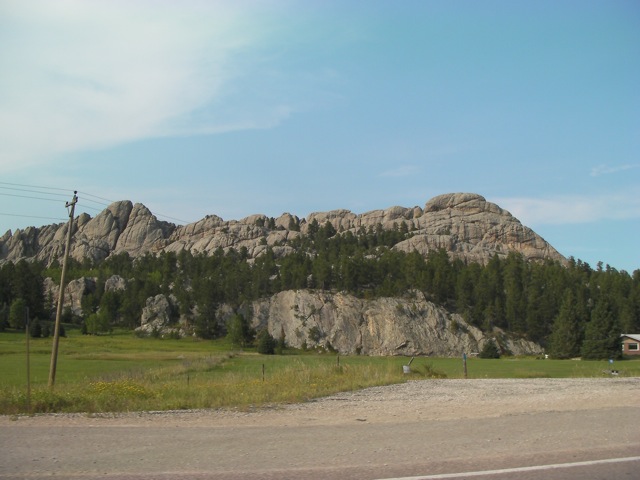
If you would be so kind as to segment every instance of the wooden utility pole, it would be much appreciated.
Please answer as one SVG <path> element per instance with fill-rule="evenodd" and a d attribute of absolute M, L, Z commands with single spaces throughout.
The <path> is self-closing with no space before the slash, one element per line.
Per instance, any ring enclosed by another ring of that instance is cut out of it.
<path fill-rule="evenodd" d="M 59 333 L 62 311 L 64 300 L 65 280 L 69 253 L 72 234 L 75 206 L 78 200 L 77 191 L 74 191 L 73 201 L 65 203 L 67 208 L 71 207 L 69 215 L 69 219 L 66 243 L 63 261 L 63 266 L 61 274 L 58 300 L 54 330 L 53 343 L 48 384 L 49 388 L 53 388 L 55 381 L 59 340 Z"/>
<path fill-rule="evenodd" d="M 27 406 L 27 413 L 31 414 L 31 394 L 30 371 L 30 328 L 29 313 L 29 309 L 30 308 L 26 307 L 25 323 L 26 337 L 26 358 L 27 380 L 27 394 L 26 398 Z"/>

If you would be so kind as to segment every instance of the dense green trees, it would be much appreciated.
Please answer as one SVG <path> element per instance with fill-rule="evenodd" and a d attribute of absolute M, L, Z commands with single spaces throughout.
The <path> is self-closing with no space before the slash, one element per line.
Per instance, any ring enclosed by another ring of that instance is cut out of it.
<path fill-rule="evenodd" d="M 251 344 L 254 336 L 247 319 L 242 314 L 235 314 L 227 321 L 227 337 L 234 346 L 239 348 L 246 347 Z"/>
<path fill-rule="evenodd" d="M 45 306 L 45 302 L 43 286 L 42 266 L 36 262 L 29 262 L 22 260 L 15 264 L 7 262 L 0 267 L 0 307 L 10 308 L 13 303 L 17 300 L 23 301 L 23 307 L 29 308 L 29 314 L 31 318 L 47 318 Z"/>
<path fill-rule="evenodd" d="M 417 252 L 404 253 L 392 247 L 413 235 L 404 224 L 386 231 L 380 226 L 361 229 L 357 232 L 339 232 L 328 222 L 322 225 L 312 221 L 307 233 L 288 242 L 292 253 L 279 258 L 267 244 L 259 257 L 250 260 L 246 249 L 218 249 L 212 255 L 194 254 L 187 251 L 149 254 L 133 259 L 127 254 L 114 255 L 97 264 L 70 262 L 68 279 L 88 276 L 96 278 L 96 290 L 84 298 L 82 304 L 85 323 L 97 331 L 115 327 L 137 328 L 147 298 L 163 293 L 172 296 L 176 310 L 171 315 L 175 321 L 181 315 L 190 322 L 197 335 L 207 339 L 229 334 L 238 345 L 245 345 L 251 340 L 247 321 L 236 315 L 226 326 L 218 315 L 218 308 L 224 304 L 236 311 L 245 302 L 272 295 L 282 290 L 312 288 L 328 291 L 343 291 L 362 298 L 404 295 L 413 290 L 423 292 L 427 298 L 464 317 L 469 323 L 487 331 L 499 327 L 547 346 L 551 354 L 558 357 L 614 355 L 619 333 L 640 333 L 640 269 L 631 275 L 600 264 L 593 270 L 588 264 L 571 259 L 566 266 L 552 261 L 528 262 L 516 253 L 494 257 L 485 265 L 451 260 L 445 250 L 433 250 L 425 257 Z M 14 302 L 30 307 L 31 317 L 49 321 L 54 308 L 53 301 L 45 301 L 42 286 L 44 277 L 59 278 L 59 267 L 44 268 L 36 262 L 21 261 L 16 264 L 4 263 L 0 268 L 0 324 L 8 324 Z M 119 275 L 127 281 L 127 289 L 105 291 L 105 282 L 111 275 Z M 269 219 L 264 228 L 275 227 Z"/>
<path fill-rule="evenodd" d="M 591 318 L 586 327 L 585 336 L 581 351 L 583 359 L 615 359 L 621 357 L 621 349 L 620 328 L 617 319 L 616 307 L 607 295 L 603 295 L 597 302 L 591 314 Z"/>
<path fill-rule="evenodd" d="M 10 308 L 8 322 L 9 320 L 9 326 L 14 329 L 25 329 L 27 310 L 27 305 L 24 299 L 20 298 L 16 298 L 11 304 Z"/>
<path fill-rule="evenodd" d="M 549 341 L 549 354 L 555 358 L 571 358 L 579 356 L 582 337 L 582 332 L 585 319 L 580 317 L 579 312 L 574 293 L 568 289 L 565 293 L 563 301 L 558 314 L 555 319 Z"/>
<path fill-rule="evenodd" d="M 85 323 L 86 329 L 86 333 L 93 335 L 109 332 L 112 330 L 112 325 L 111 318 L 103 311 L 101 310 L 95 313 L 92 313 L 86 318 Z"/>

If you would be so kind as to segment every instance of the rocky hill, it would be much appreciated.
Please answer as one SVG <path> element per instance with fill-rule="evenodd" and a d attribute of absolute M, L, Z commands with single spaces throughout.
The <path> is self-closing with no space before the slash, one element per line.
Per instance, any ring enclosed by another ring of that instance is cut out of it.
<path fill-rule="evenodd" d="M 145 206 L 127 201 L 115 202 L 94 218 L 83 214 L 74 220 L 71 256 L 80 261 L 86 258 L 98 261 L 123 251 L 134 257 L 150 253 L 189 251 L 208 254 L 220 249 L 245 250 L 250 261 L 271 248 L 277 258 L 293 252 L 296 245 L 291 241 L 330 223 L 337 234 L 399 229 L 407 234 L 392 248 L 406 252 L 416 251 L 425 256 L 433 249 L 445 249 L 451 257 L 484 264 L 496 255 L 504 258 L 511 252 L 518 252 L 527 260 L 549 259 L 567 262 L 552 246 L 506 211 L 476 194 L 455 193 L 438 196 L 428 201 L 424 207 L 395 207 L 358 214 L 345 210 L 313 213 L 302 219 L 287 213 L 275 219 L 257 214 L 240 220 L 227 221 L 213 215 L 191 224 L 180 226 L 158 220 Z M 480 351 L 487 341 L 494 338 L 502 348 L 515 354 L 540 354 L 541 347 L 495 328 L 485 333 L 461 317 L 430 301 L 419 291 L 411 291 L 398 298 L 361 298 L 344 292 L 308 290 L 287 290 L 255 300 L 246 301 L 234 310 L 227 304 L 221 305 L 213 318 L 224 329 L 226 319 L 239 312 L 249 319 L 255 329 L 266 329 L 277 339 L 283 332 L 290 346 L 332 349 L 344 354 L 449 356 Z M 48 264 L 63 257 L 67 224 L 59 224 L 8 232 L 0 240 L 0 262 L 35 259 Z M 172 292 L 149 297 L 136 322 L 140 333 L 192 335 L 198 307 L 186 314 Z M 65 303 L 75 315 L 86 318 L 88 312 L 83 312 L 83 298 L 97 291 L 97 277 L 73 279 L 66 288 Z M 104 292 L 126 290 L 129 280 L 115 275 L 100 286 Z M 50 279 L 45 279 L 46 298 L 58 298 L 58 286 Z M 172 312 L 184 311 L 178 322 Z"/>
<path fill-rule="evenodd" d="M 412 236 L 393 247 L 406 252 L 417 251 L 425 256 L 432 249 L 444 248 L 452 258 L 460 258 L 468 261 L 485 263 L 496 254 L 502 257 L 513 251 L 520 253 L 528 260 L 554 259 L 562 262 L 566 261 L 551 245 L 505 210 L 476 194 L 466 193 L 453 193 L 438 196 L 428 201 L 424 207 L 395 207 L 358 214 L 343 209 L 309 214 L 304 220 L 288 213 L 272 219 L 258 213 L 240 220 L 226 220 L 212 214 L 194 223 L 182 226 L 158 220 L 144 205 L 125 201 L 115 202 L 93 218 L 84 213 L 75 219 L 71 255 L 76 260 L 90 259 L 101 260 L 114 253 L 127 252 L 133 257 L 152 252 L 189 250 L 194 253 L 211 253 L 217 249 L 246 248 L 250 257 L 256 258 L 270 246 L 279 257 L 292 251 L 288 241 L 306 232 L 316 221 L 320 226 L 330 222 L 338 233 L 373 228 L 393 229 L 406 225 Z M 0 261 L 17 261 L 23 258 L 40 260 L 48 264 L 63 256 L 67 224 L 55 224 L 38 228 L 32 227 L 5 233 L 0 239 Z"/>

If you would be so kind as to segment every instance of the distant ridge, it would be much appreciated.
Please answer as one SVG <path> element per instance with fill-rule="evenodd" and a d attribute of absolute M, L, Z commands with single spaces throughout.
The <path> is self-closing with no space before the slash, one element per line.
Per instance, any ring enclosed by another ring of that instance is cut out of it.
<path fill-rule="evenodd" d="M 451 193 L 434 197 L 421 208 L 417 206 L 408 208 L 398 206 L 357 214 L 344 209 L 312 213 L 303 220 L 287 212 L 274 219 L 261 214 L 252 215 L 240 220 L 225 220 L 215 215 L 209 215 L 199 221 L 182 226 L 159 220 L 144 205 L 126 200 L 113 203 L 93 218 L 86 214 L 80 215 L 74 222 L 71 256 L 80 261 L 86 258 L 96 261 L 125 251 L 132 256 L 169 251 L 178 252 L 185 249 L 195 253 L 211 253 L 220 247 L 224 250 L 246 248 L 249 257 L 256 258 L 270 247 L 278 257 L 294 251 L 289 241 L 306 233 L 311 224 L 325 225 L 328 221 L 338 233 L 349 231 L 354 233 L 371 228 L 393 229 L 402 227 L 411 232 L 411 236 L 395 245 L 395 249 L 407 252 L 416 251 L 425 256 L 430 250 L 444 248 L 451 257 L 484 264 L 495 255 L 503 257 L 514 251 L 531 261 L 550 259 L 565 263 L 566 259 L 541 237 L 505 210 L 474 193 Z M 31 227 L 13 232 L 9 231 L 0 238 L 0 262 L 34 259 L 49 264 L 62 258 L 67 224 L 53 224 L 39 228 Z"/>

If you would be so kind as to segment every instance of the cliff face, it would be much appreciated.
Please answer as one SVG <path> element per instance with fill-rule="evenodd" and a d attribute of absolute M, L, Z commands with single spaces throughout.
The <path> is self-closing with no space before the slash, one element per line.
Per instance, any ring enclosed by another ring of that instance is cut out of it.
<path fill-rule="evenodd" d="M 479 353 L 488 341 L 495 340 L 503 351 L 516 355 L 538 355 L 544 352 L 538 344 L 521 339 L 497 329 L 488 334 L 465 322 L 463 318 L 427 301 L 421 292 L 413 292 L 407 297 L 396 298 L 360 299 L 346 293 L 332 293 L 309 290 L 282 291 L 270 297 L 244 304 L 239 309 L 246 318 L 250 318 L 255 330 L 267 329 L 276 340 L 284 333 L 286 343 L 291 347 L 315 349 L 333 349 L 344 355 L 361 354 L 375 356 L 422 356 L 455 357 L 465 353 L 470 354 Z M 169 318 L 170 306 L 176 299 L 158 295 L 148 299 L 141 318 L 141 325 L 136 331 L 148 334 L 155 329 L 162 335 L 189 334 L 188 322 L 172 323 Z M 235 312 L 227 305 L 222 305 L 217 313 L 222 324 Z"/>
<path fill-rule="evenodd" d="M 282 292 L 244 307 L 256 328 L 267 328 L 274 338 L 279 338 L 284 331 L 286 343 L 299 349 L 305 344 L 309 347 L 331 347 L 343 354 L 427 356 L 457 356 L 465 352 L 469 353 L 480 352 L 486 342 L 493 338 L 497 339 L 502 348 L 516 355 L 533 355 L 542 353 L 541 347 L 533 342 L 514 338 L 497 331 L 488 336 L 475 327 L 466 323 L 461 316 L 449 313 L 445 310 L 426 300 L 420 292 L 414 292 L 411 298 L 381 298 L 373 300 L 365 300 L 341 293 L 335 294 L 304 290 Z"/>
<path fill-rule="evenodd" d="M 126 252 L 135 257 L 150 252 L 189 250 L 194 253 L 211 253 L 217 249 L 246 248 L 250 257 L 256 258 L 270 246 L 279 257 L 291 252 L 288 241 L 306 232 L 315 219 L 321 226 L 329 221 L 338 232 L 374 228 L 380 225 L 386 230 L 405 224 L 414 235 L 393 247 L 408 252 L 416 250 L 425 256 L 429 250 L 445 248 L 451 257 L 485 264 L 493 255 L 505 256 L 512 251 L 520 253 L 528 260 L 552 259 L 564 262 L 564 258 L 547 242 L 506 211 L 476 194 L 456 193 L 438 196 L 428 201 L 424 207 L 396 207 L 359 214 L 344 210 L 314 213 L 302 220 L 288 213 L 282 215 L 272 222 L 265 215 L 253 215 L 241 220 L 226 221 L 212 214 L 193 224 L 179 226 L 158 220 L 144 205 L 123 201 L 113 203 L 94 218 L 84 214 L 75 219 L 71 256 L 79 261 L 85 258 L 100 260 L 112 254 Z M 22 258 L 34 258 L 48 263 L 62 258 L 66 233 L 66 223 L 37 228 L 31 227 L 0 236 L 0 261 L 17 261 Z"/>

